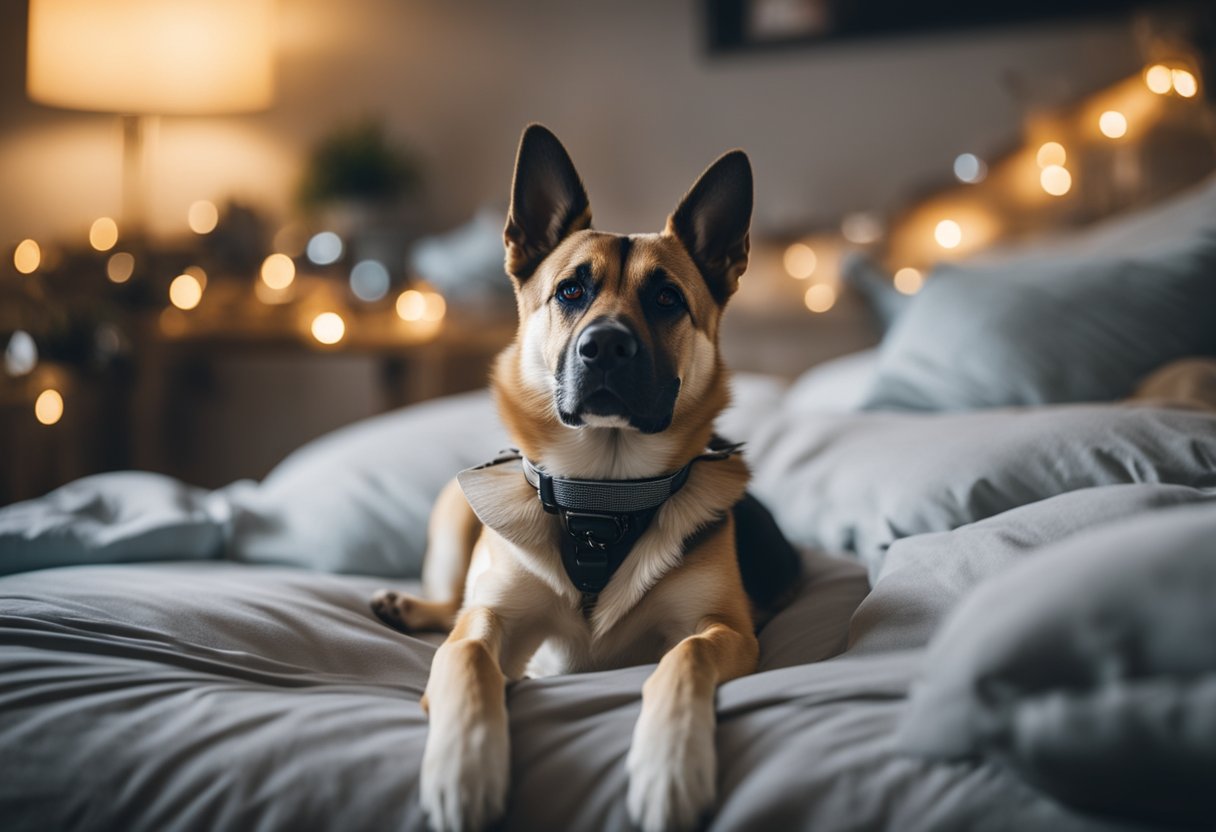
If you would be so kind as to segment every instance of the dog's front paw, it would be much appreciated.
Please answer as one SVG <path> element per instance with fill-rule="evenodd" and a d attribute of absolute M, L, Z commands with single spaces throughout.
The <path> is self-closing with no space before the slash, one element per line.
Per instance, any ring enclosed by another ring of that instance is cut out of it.
<path fill-rule="evenodd" d="M 437 832 L 475 832 L 483 829 L 501 817 L 505 809 L 508 787 L 509 747 L 507 725 L 469 724 L 447 730 L 437 724 L 432 713 L 432 723 L 422 762 L 420 788 L 420 801 L 431 829 Z"/>
<path fill-rule="evenodd" d="M 706 713 L 697 713 L 695 708 L 678 713 L 663 713 L 643 706 L 626 763 L 628 775 L 627 811 L 633 823 L 646 832 L 681 832 L 695 828 L 703 816 L 714 806 L 716 787 L 716 759 L 714 745 L 714 720 L 712 708 Z"/>

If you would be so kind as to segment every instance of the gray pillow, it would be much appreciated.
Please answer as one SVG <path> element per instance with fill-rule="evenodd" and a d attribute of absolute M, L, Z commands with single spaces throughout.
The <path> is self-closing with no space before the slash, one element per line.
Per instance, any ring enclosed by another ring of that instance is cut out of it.
<path fill-rule="evenodd" d="M 934 639 L 896 738 L 902 751 L 941 759 L 986 756 L 1002 761 L 1062 801 L 1087 809 L 1162 823 L 1201 823 L 1208 829 L 1216 812 L 1216 637 L 1216 505 L 1161 509 L 1077 535 L 1045 549 L 973 592 Z"/>
<path fill-rule="evenodd" d="M 996 576 L 1042 547 L 1093 527 L 1163 507 L 1216 500 L 1216 489 L 1197 489 L 1186 486 L 1141 483 L 1081 489 L 1036 502 L 948 532 L 916 535 L 898 540 L 889 547 L 872 592 L 861 603 L 850 622 L 849 649 L 854 653 L 912 649 L 925 646 L 951 610 L 977 585 Z"/>
<path fill-rule="evenodd" d="M 787 407 L 764 424 L 747 449 L 753 472 L 753 491 L 770 509 L 788 538 L 797 545 L 858 554 L 876 578 L 888 545 L 909 535 L 947 531 L 1051 496 L 1088 487 L 1129 483 L 1172 483 L 1200 488 L 1216 486 L 1216 414 L 1129 405 L 1063 405 L 1046 407 L 939 414 L 915 413 L 815 414 Z"/>
<path fill-rule="evenodd" d="M 1129 396 L 1140 379 L 1171 360 L 1191 355 L 1216 355 L 1216 229 L 1211 226 L 1186 238 L 1123 254 L 1067 253 L 1021 258 L 990 264 L 944 266 L 935 271 L 884 340 L 877 375 L 863 406 L 868 409 L 962 410 L 1012 405 L 1113 400 Z"/>

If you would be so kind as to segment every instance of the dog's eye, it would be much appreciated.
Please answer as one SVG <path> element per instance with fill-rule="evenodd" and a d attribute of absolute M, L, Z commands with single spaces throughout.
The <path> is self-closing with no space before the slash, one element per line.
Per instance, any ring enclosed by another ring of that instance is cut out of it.
<path fill-rule="evenodd" d="M 579 282 L 572 280 L 568 280 L 562 282 L 558 287 L 557 296 L 560 300 L 571 303 L 580 300 L 584 295 L 584 290 L 582 286 Z"/>
<path fill-rule="evenodd" d="M 660 290 L 656 297 L 656 301 L 659 306 L 666 308 L 672 308 L 683 304 L 683 298 L 679 291 L 673 287 L 667 286 Z"/>

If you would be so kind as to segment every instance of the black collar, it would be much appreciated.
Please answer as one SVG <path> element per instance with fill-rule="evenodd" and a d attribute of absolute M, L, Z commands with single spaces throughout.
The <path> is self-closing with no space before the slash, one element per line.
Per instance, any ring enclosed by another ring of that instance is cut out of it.
<path fill-rule="evenodd" d="M 685 485 L 695 462 L 725 459 L 739 450 L 741 445 L 725 443 L 715 437 L 708 451 L 671 474 L 654 478 L 627 480 L 586 480 L 551 476 L 527 459 L 521 457 L 524 475 L 529 485 L 535 489 L 546 512 L 558 515 L 565 533 L 562 537 L 561 550 L 563 565 L 574 586 L 583 593 L 585 603 L 591 603 L 612 577 L 649 526 L 659 508 Z"/>

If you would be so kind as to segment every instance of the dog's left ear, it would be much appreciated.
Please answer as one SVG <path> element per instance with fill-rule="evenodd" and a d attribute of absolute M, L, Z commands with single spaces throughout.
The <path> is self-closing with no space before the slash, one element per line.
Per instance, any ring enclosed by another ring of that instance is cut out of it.
<path fill-rule="evenodd" d="M 749 227 L 753 204 L 753 179 L 749 159 L 742 150 L 733 150 L 720 157 L 699 178 L 668 220 L 667 231 L 680 239 L 707 281 L 712 294 L 719 303 L 724 303 L 737 288 L 739 278 L 747 268 L 749 249 Z"/>
<path fill-rule="evenodd" d="M 524 130 L 518 151 L 512 187 L 511 203 L 504 233 L 507 272 L 521 283 L 531 276 L 542 260 L 570 233 L 590 227 L 591 215 L 588 197 L 570 157 L 556 136 L 541 124 L 531 124 Z"/>

